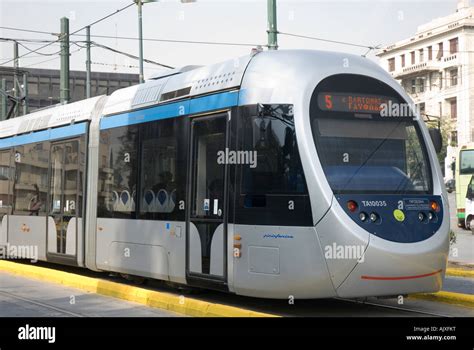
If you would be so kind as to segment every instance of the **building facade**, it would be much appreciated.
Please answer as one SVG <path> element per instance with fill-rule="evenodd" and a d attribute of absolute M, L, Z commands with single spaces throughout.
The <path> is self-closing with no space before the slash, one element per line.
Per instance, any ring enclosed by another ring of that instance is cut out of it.
<path fill-rule="evenodd" d="M 60 70 L 44 69 L 20 68 L 18 74 L 18 82 L 23 85 L 23 73 L 26 73 L 28 85 L 28 108 L 29 112 L 59 103 L 60 89 Z M 118 89 L 138 84 L 139 80 L 138 74 L 111 73 L 103 72 L 91 72 L 91 97 L 105 94 L 109 95 L 114 91 Z M 78 101 L 86 98 L 86 71 L 70 71 L 70 102 Z M 14 77 L 14 68 L 2 68 L 0 70 L 0 80 L 6 79 L 6 88 L 7 92 L 12 93 Z M 21 106 L 19 109 L 19 115 L 23 114 Z"/>
<path fill-rule="evenodd" d="M 456 154 L 457 146 L 474 141 L 474 7 L 470 7 L 468 0 L 458 1 L 456 12 L 444 17 L 433 20 L 426 24 L 419 26 L 414 36 L 397 42 L 382 49 L 377 55 L 380 59 L 380 64 L 397 79 L 416 104 L 425 120 L 440 121 L 442 126 L 449 134 L 449 139 L 445 164 L 445 176 L 449 178 L 451 174 L 450 166 Z"/>

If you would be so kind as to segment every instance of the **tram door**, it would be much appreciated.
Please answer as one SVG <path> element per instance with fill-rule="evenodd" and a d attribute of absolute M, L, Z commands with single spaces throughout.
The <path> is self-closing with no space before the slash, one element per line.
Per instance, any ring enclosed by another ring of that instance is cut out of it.
<path fill-rule="evenodd" d="M 230 113 L 221 113 L 216 115 L 196 118 L 191 121 L 191 151 L 189 159 L 189 169 L 188 173 L 190 188 L 188 192 L 187 229 L 187 277 L 225 282 L 227 274 L 227 257 L 226 253 L 227 239 L 227 219 L 228 183 L 227 178 L 228 168 L 225 157 L 228 140 L 228 124 Z"/>
<path fill-rule="evenodd" d="M 48 253 L 72 258 L 76 256 L 77 236 L 77 212 L 78 206 L 79 142 L 78 140 L 63 142 L 51 144 L 50 169 L 49 200 L 48 231 Z"/>

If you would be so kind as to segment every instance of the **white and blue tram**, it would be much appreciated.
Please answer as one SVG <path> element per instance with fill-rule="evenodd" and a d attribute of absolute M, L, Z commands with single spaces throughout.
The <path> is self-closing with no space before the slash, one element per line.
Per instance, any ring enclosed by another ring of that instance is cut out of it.
<path fill-rule="evenodd" d="M 236 294 L 267 298 L 311 298 L 379 296 L 438 291 L 442 286 L 448 254 L 448 203 L 434 147 L 425 124 L 415 115 L 381 116 L 381 103 L 398 104 L 411 102 L 408 96 L 389 74 L 368 59 L 346 54 L 301 50 L 278 50 L 259 53 L 205 67 L 191 66 L 175 70 L 141 84 L 116 91 L 109 95 L 42 110 L 0 123 L 0 245 L 37 245 L 39 260 L 168 281 L 179 284 L 225 290 Z"/>

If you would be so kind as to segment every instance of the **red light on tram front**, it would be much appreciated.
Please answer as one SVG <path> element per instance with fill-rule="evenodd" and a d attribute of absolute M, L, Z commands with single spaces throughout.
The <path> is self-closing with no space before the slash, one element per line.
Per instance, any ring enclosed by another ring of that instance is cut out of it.
<path fill-rule="evenodd" d="M 436 201 L 431 201 L 430 204 L 431 211 L 432 210 L 436 212 L 439 212 L 440 210 L 440 208 L 437 202 Z"/>
<path fill-rule="evenodd" d="M 347 207 L 350 212 L 355 212 L 357 210 L 358 206 L 358 205 L 355 201 L 351 200 L 350 199 L 347 203 Z"/>

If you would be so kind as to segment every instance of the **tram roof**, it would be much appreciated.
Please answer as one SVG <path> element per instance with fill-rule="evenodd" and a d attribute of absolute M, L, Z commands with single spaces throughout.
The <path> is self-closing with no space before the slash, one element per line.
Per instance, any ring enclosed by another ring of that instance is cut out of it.
<path fill-rule="evenodd" d="M 229 90 L 240 86 L 245 70 L 253 55 L 247 55 L 241 57 L 206 66 L 188 66 L 172 70 L 167 74 L 163 74 L 156 76 L 142 84 L 137 85 L 115 91 L 109 98 L 104 108 L 103 115 L 105 116 L 159 104 L 165 103 L 184 98 L 213 93 L 218 91 Z"/>
<path fill-rule="evenodd" d="M 98 96 L 92 98 L 68 104 L 60 105 L 49 108 L 39 110 L 23 116 L 3 121 L 0 124 L 0 138 L 3 138 L 15 135 L 28 133 L 34 131 L 43 130 L 63 125 L 67 125 L 91 119 L 97 104 L 103 96 Z"/>

